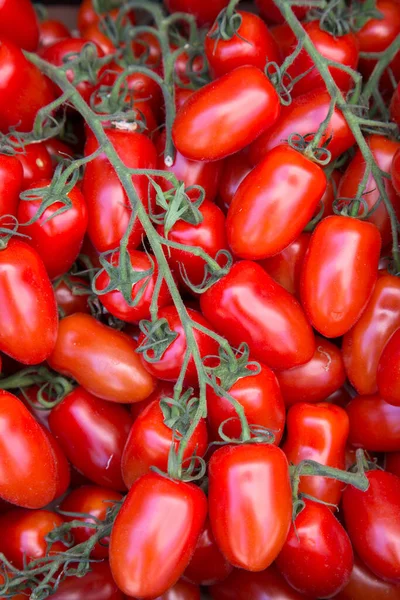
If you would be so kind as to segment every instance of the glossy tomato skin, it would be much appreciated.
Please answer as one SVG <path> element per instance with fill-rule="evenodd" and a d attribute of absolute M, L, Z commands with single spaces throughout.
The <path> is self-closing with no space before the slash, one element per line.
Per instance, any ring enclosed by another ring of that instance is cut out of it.
<path fill-rule="evenodd" d="M 68 29 L 61 21 L 51 19 L 47 19 L 40 23 L 40 31 L 39 46 L 42 48 L 50 46 L 61 40 L 72 37 Z"/>
<path fill-rule="evenodd" d="M 174 392 L 174 388 L 173 383 L 159 380 L 156 384 L 154 391 L 144 401 L 136 403 L 130 405 L 130 411 L 132 416 L 134 420 L 141 414 L 148 405 L 155 401 L 159 402 L 163 397 L 173 398 Z"/>
<path fill-rule="evenodd" d="M 153 598 L 162 594 L 174 584 L 184 572 L 194 551 L 205 521 L 207 509 L 207 500 L 201 489 L 192 484 L 171 480 L 154 473 L 149 473 L 140 478 L 131 488 L 114 524 L 110 541 L 110 564 L 114 579 L 120 589 L 129 596 L 136 596 L 140 598 Z M 142 560 L 145 552 L 146 561 Z"/>
<path fill-rule="evenodd" d="M 367 472 L 369 487 L 366 492 L 362 492 L 349 485 L 343 493 L 343 511 L 345 524 L 355 551 L 366 565 L 374 574 L 383 579 L 398 584 L 400 583 L 400 478 L 390 473 L 378 470 Z"/>
<path fill-rule="evenodd" d="M 19 195 L 22 189 L 23 181 L 23 171 L 22 166 L 17 157 L 0 153 L 0 217 L 7 215 L 11 215 L 16 216 L 17 208 L 19 200 Z"/>
<path fill-rule="evenodd" d="M 236 348 L 244 341 L 249 345 L 251 355 L 273 369 L 286 369 L 309 361 L 315 350 L 315 342 L 313 333 L 298 302 L 269 276 L 259 264 L 249 261 L 241 261 L 234 264 L 229 273 L 201 295 L 201 308 L 204 315 L 220 334 L 224 335 Z"/>
<path fill-rule="evenodd" d="M 377 392 L 377 373 L 379 361 L 383 350 L 390 337 L 400 326 L 400 279 L 385 272 L 380 274 L 366 309 L 352 329 L 345 334 L 342 345 L 342 352 L 348 378 L 359 394 L 373 394 Z"/>
<path fill-rule="evenodd" d="M 143 400 L 148 397 L 155 387 L 155 382 L 149 373 L 142 367 L 139 355 L 135 352 L 136 344 L 125 334 L 100 323 L 92 316 L 81 313 L 76 313 L 65 318 L 60 321 L 58 336 L 55 348 L 48 360 L 50 367 L 65 375 L 71 376 L 87 390 L 102 399 L 122 403 L 130 403 Z"/>
<path fill-rule="evenodd" d="M 164 416 L 158 400 L 146 407 L 133 423 L 125 446 L 121 465 L 123 478 L 126 486 L 130 488 L 132 484 L 154 466 L 162 471 L 166 472 L 168 468 L 168 458 L 171 445 L 173 441 L 173 431 L 164 422 Z M 207 449 L 207 430 L 205 421 L 203 418 L 196 427 L 184 454 L 184 458 L 189 458 L 196 452 L 196 456 L 203 456 Z M 174 447 L 178 450 L 178 442 L 174 442 Z"/>
<path fill-rule="evenodd" d="M 214 538 L 208 518 L 202 532 L 199 537 L 195 551 L 189 564 L 184 573 L 184 577 L 193 583 L 199 585 L 212 585 L 226 579 L 233 569 L 232 565 L 228 562 L 221 552 Z"/>
<path fill-rule="evenodd" d="M 58 322 L 57 311 L 54 293 L 43 263 L 36 251 L 23 241 L 13 237 L 9 242 L 6 248 L 0 251 L 0 302 L 1 306 L 0 323 L 0 350 L 22 363 L 29 365 L 38 364 L 47 359 L 53 350 L 56 342 Z"/>
<path fill-rule="evenodd" d="M 345 530 L 327 506 L 306 500 L 304 508 L 297 516 L 291 527 L 290 531 L 276 562 L 278 568 L 290 585 L 300 592 L 309 595 L 314 598 L 330 598 L 340 591 L 349 581 L 353 565 L 353 553 L 350 540 Z"/>
<path fill-rule="evenodd" d="M 397 194 L 400 195 L 400 147 L 396 152 L 393 158 L 391 169 L 392 184 Z"/>
<path fill-rule="evenodd" d="M 0 35 L 1 39 L 6 38 L 21 48 L 31 52 L 37 49 L 39 38 L 39 26 L 33 4 L 30 0 L 2 0 L 0 7 Z"/>
<path fill-rule="evenodd" d="M 304 260 L 301 278 L 301 299 L 306 315 L 315 329 L 324 336 L 330 338 L 341 336 L 351 329 L 359 319 L 366 307 L 376 282 L 381 245 L 381 236 L 375 225 L 349 217 L 337 216 L 329 216 L 318 224 L 313 234 Z"/>
<path fill-rule="evenodd" d="M 275 4 L 273 0 L 256 0 L 256 5 L 259 11 L 261 16 L 268 22 L 274 22 L 279 23 L 284 22 L 284 18 L 281 13 L 279 9 Z M 292 9 L 299 20 L 302 20 L 306 15 L 308 10 L 308 6 L 293 6 Z"/>
<path fill-rule="evenodd" d="M 400 451 L 400 407 L 391 405 L 386 402 L 377 394 L 373 395 L 362 395 L 354 397 L 346 407 L 346 411 L 349 417 L 350 426 L 349 443 L 354 447 L 359 448 L 363 448 L 368 451 L 389 452 Z"/>
<path fill-rule="evenodd" d="M 91 569 L 84 577 L 70 576 L 61 582 L 56 592 L 52 595 L 54 600 L 125 600 L 123 593 L 118 588 L 114 581 L 107 561 L 92 562 Z"/>
<path fill-rule="evenodd" d="M 276 255 L 296 240 L 312 217 L 325 191 L 327 184 L 326 176 L 321 167 L 296 150 L 287 145 L 280 145 L 270 151 L 244 179 L 235 194 L 228 211 L 227 222 L 228 241 L 235 256 L 246 259 L 259 260 Z"/>
<path fill-rule="evenodd" d="M 242 405 L 249 424 L 261 426 L 271 430 L 275 437 L 274 444 L 279 445 L 284 430 L 285 418 L 285 407 L 277 378 L 271 369 L 260 363 L 260 372 L 257 374 L 241 377 L 226 391 Z M 214 439 L 221 439 L 218 434 L 219 426 L 228 419 L 232 419 L 224 425 L 223 432 L 231 438 L 240 438 L 241 426 L 235 409 L 228 399 L 217 395 L 212 388 L 208 387 L 207 392 L 207 415 L 208 423 Z"/>
<path fill-rule="evenodd" d="M 294 99 L 290 105 L 282 107 L 280 116 L 276 123 L 250 145 L 249 158 L 253 165 L 257 164 L 270 150 L 281 144 L 283 140 L 287 140 L 292 133 L 296 132 L 303 136 L 317 131 L 320 124 L 328 115 L 330 104 L 330 94 L 326 91 L 320 89 L 310 91 Z M 341 111 L 335 108 L 324 135 L 321 141 L 321 145 L 326 142 L 327 148 L 331 153 L 331 161 L 351 147 L 355 141 L 352 133 Z"/>
<path fill-rule="evenodd" d="M 181 578 L 177 583 L 164 593 L 160 596 L 154 600 L 201 600 L 200 591 L 199 587 Z"/>
<path fill-rule="evenodd" d="M 128 199 L 115 171 L 104 154 L 100 154 L 86 166 L 83 181 L 83 193 L 88 206 L 89 216 L 88 234 L 97 251 L 102 252 L 117 248 L 127 228 L 131 212 Z M 155 169 L 157 162 L 156 150 L 149 138 L 143 134 L 114 130 L 109 129 L 106 133 L 119 156 L 128 168 Z M 141 175 L 132 177 L 132 181 L 143 205 L 148 208 L 149 181 L 147 177 Z M 135 248 L 140 244 L 143 230 L 137 219 L 130 236 L 130 247 Z M 98 150 L 98 143 L 93 135 L 89 135 L 85 148 L 85 157 Z"/>
<path fill-rule="evenodd" d="M 280 114 L 280 103 L 277 93 L 268 79 L 258 68 L 249 65 L 237 68 L 203 87 L 190 96 L 177 114 L 172 130 L 173 141 L 178 151 L 189 159 L 211 161 L 223 158 L 241 150 L 274 124 Z M 246 86 L 241 85 L 246 81 Z M 237 118 L 240 112 L 241 118 Z"/>
<path fill-rule="evenodd" d="M 100 399 L 78 386 L 63 399 L 52 411 L 49 418 L 50 429 L 73 465 L 88 478 L 97 484 L 116 490 L 125 490 L 121 474 L 121 460 L 124 447 L 128 436 L 132 421 L 131 417 L 124 407 Z"/>
<path fill-rule="evenodd" d="M 400 406 L 400 329 L 397 329 L 393 335 L 391 336 L 382 353 L 379 362 L 377 376 L 378 391 L 383 400 L 395 406 Z"/>
<path fill-rule="evenodd" d="M 241 23 L 235 34 L 231 39 L 225 40 L 212 37 L 218 27 L 214 24 L 205 38 L 205 52 L 213 77 L 217 78 L 234 69 L 240 66 L 247 65 L 252 65 L 262 70 L 265 68 L 267 62 L 275 62 L 279 63 L 279 53 L 275 40 L 263 20 L 258 16 L 252 13 L 240 10 L 235 13 L 241 16 Z"/>
<path fill-rule="evenodd" d="M 306 403 L 297 403 L 290 408 L 287 415 L 287 438 L 282 447 L 290 463 L 297 464 L 303 460 L 313 460 L 325 465 L 341 469 L 345 468 L 345 449 L 349 431 L 349 419 L 344 409 L 336 405 L 325 403 L 310 404 Z M 300 483 L 299 491 L 312 496 L 322 501 L 338 505 L 344 485 L 338 481 L 319 476 L 303 476 Z"/>
<path fill-rule="evenodd" d="M 212 456 L 209 463 L 209 513 L 212 530 L 218 545 L 229 562 L 234 566 L 251 571 L 261 571 L 267 568 L 275 559 L 282 548 L 289 530 L 292 513 L 292 502 L 287 459 L 282 451 L 272 444 L 243 444 L 236 446 L 226 446 L 217 450 Z M 275 492 L 279 489 L 279 495 Z"/>
<path fill-rule="evenodd" d="M 260 263 L 265 270 L 275 281 L 289 292 L 298 298 L 300 297 L 300 283 L 301 271 L 304 259 L 309 243 L 311 237 L 311 233 L 301 233 L 297 239 L 288 246 L 281 252 L 272 257 L 260 261 Z"/>
<path fill-rule="evenodd" d="M 340 388 L 345 383 L 346 377 L 342 356 L 339 348 L 322 337 L 316 336 L 316 341 L 317 347 L 313 357 L 309 362 L 294 368 L 277 372 L 277 376 L 279 384 L 286 407 L 289 407 L 298 402 L 318 402 L 323 400 Z"/>
<path fill-rule="evenodd" d="M 248 174 L 251 171 L 252 167 L 247 156 L 248 152 L 246 148 L 244 150 L 228 157 L 224 160 L 218 186 L 218 193 L 219 197 L 217 202 L 222 209 L 226 213 L 239 186 L 243 180 Z"/>
<path fill-rule="evenodd" d="M 212 24 L 222 9 L 224 9 L 228 4 L 228 0 L 217 0 L 211 3 L 200 0 L 164 0 L 164 3 L 169 12 L 173 13 L 176 12 L 187 12 L 193 15 L 200 26 L 210 24 Z"/>
<path fill-rule="evenodd" d="M 38 180 L 47 179 L 51 179 L 53 172 L 53 165 L 51 157 L 44 142 L 37 142 L 26 145 L 23 152 L 19 153 L 17 156 L 23 167 L 23 188 L 25 189 L 29 187 Z"/>
<path fill-rule="evenodd" d="M 345 587 L 335 598 L 335 600 L 398 600 L 400 592 L 400 587 L 396 585 L 378 578 L 367 568 L 357 555 L 354 556 L 354 564 L 349 583 Z"/>
<path fill-rule="evenodd" d="M 65 317 L 77 312 L 86 313 L 90 314 L 90 307 L 88 303 L 88 299 L 90 294 L 90 289 L 87 282 L 82 278 L 72 275 L 68 275 L 67 277 L 58 279 L 53 285 L 55 296 L 59 312 L 62 317 Z M 80 290 L 88 290 L 89 294 L 82 294 L 76 293 Z"/>

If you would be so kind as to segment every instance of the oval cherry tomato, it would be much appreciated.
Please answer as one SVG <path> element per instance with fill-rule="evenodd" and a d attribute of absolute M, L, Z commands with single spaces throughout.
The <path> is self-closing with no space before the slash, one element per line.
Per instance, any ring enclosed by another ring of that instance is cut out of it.
<path fill-rule="evenodd" d="M 209 463 L 209 512 L 211 527 L 217 543 L 224 555 L 233 566 L 252 571 L 261 571 L 267 568 L 275 559 L 282 548 L 289 530 L 292 512 L 292 503 L 288 464 L 285 456 L 279 448 L 270 444 L 244 444 L 236 446 L 226 446 L 217 450 L 212 456 Z"/>
<path fill-rule="evenodd" d="M 19 200 L 19 195 L 22 189 L 23 181 L 23 169 L 21 163 L 16 156 L 0 154 L 0 217 L 7 215 L 11 215 L 16 216 L 17 208 Z"/>
<path fill-rule="evenodd" d="M 252 167 L 247 156 L 247 148 L 244 151 L 231 155 L 224 160 L 221 174 L 219 180 L 218 191 L 219 197 L 218 204 L 226 213 L 238 188 L 241 183 L 251 170 Z M 207 164 L 216 164 L 214 163 L 204 163 Z"/>
<path fill-rule="evenodd" d="M 124 407 L 113 404 L 100 399 L 78 386 L 63 399 L 52 411 L 49 418 L 50 429 L 60 444 L 71 463 L 88 478 L 98 484 L 116 490 L 125 490 L 121 474 L 121 458 L 132 422 L 131 417 Z"/>
<path fill-rule="evenodd" d="M 280 145 L 269 152 L 243 180 L 234 196 L 228 211 L 227 222 L 227 230 L 228 240 L 233 253 L 241 258 L 258 260 L 276 255 L 296 240 L 312 217 L 325 191 L 327 184 L 326 176 L 321 167 L 296 150 L 287 145 Z"/>
<path fill-rule="evenodd" d="M 46 19 L 40 23 L 40 31 L 39 46 L 42 48 L 48 47 L 53 45 L 59 41 L 71 37 L 69 29 L 60 21 L 52 19 Z"/>
<path fill-rule="evenodd" d="M 148 473 L 133 484 L 115 521 L 110 540 L 110 563 L 113 576 L 119 588 L 128 595 L 144 598 L 151 598 L 162 594 L 172 586 L 184 572 L 196 547 L 197 540 L 203 528 L 207 510 L 207 500 L 201 489 L 192 484 L 171 480 L 154 473 Z"/>
<path fill-rule="evenodd" d="M 397 194 L 400 195 L 400 147 L 396 152 L 393 158 L 391 169 L 392 184 Z"/>
<path fill-rule="evenodd" d="M 380 398 L 379 395 L 363 395 L 353 398 L 346 407 L 346 412 L 348 413 L 350 424 L 349 443 L 356 447 L 364 448 L 369 451 L 387 452 L 400 451 L 400 407 L 389 404 Z"/>
<path fill-rule="evenodd" d="M 353 553 L 350 540 L 345 530 L 327 506 L 313 502 L 305 499 L 305 505 L 292 524 L 288 536 L 276 562 L 278 568 L 290 585 L 300 592 L 315 598 L 329 598 L 340 591 L 349 581 L 353 565 Z"/>
<path fill-rule="evenodd" d="M 54 282 L 53 286 L 58 309 L 62 317 L 65 317 L 77 312 L 86 313 L 90 313 L 90 307 L 88 303 L 88 300 L 91 294 L 91 290 L 86 281 L 79 277 L 72 275 L 67 275 Z"/>
<path fill-rule="evenodd" d="M 212 585 L 226 579 L 233 569 L 232 565 L 227 561 L 219 549 L 212 533 L 211 526 L 208 519 L 198 540 L 196 548 L 189 564 L 183 576 L 193 583 L 199 585 Z"/>
<path fill-rule="evenodd" d="M 315 350 L 315 342 L 313 333 L 298 302 L 283 288 L 279 285 L 256 263 L 249 261 L 241 261 L 234 264 L 229 272 L 202 295 L 200 300 L 202 312 L 216 330 L 227 338 L 236 348 L 243 342 L 248 344 L 252 356 L 274 369 L 286 369 L 309 361 Z"/>
<path fill-rule="evenodd" d="M 369 481 L 369 488 L 364 493 L 349 485 L 343 493 L 343 511 L 346 527 L 355 550 L 369 569 L 379 577 L 397 584 L 400 584 L 400 478 L 390 473 L 374 469 L 366 474 Z"/>
<path fill-rule="evenodd" d="M 282 447 L 290 463 L 297 464 L 303 460 L 313 460 L 327 466 L 344 469 L 345 465 L 345 449 L 349 431 L 349 420 L 345 410 L 338 406 L 326 403 L 313 404 L 303 403 L 297 403 L 290 408 L 287 415 L 287 439 Z M 300 483 L 299 491 L 327 503 L 338 504 L 342 494 L 343 484 L 336 480 L 318 476 L 303 476 Z"/>
<path fill-rule="evenodd" d="M 270 23 L 270 21 L 278 23 L 284 22 L 284 18 L 281 13 L 279 9 L 275 4 L 273 0 L 256 0 L 256 5 L 262 17 Z M 302 20 L 306 15 L 309 8 L 306 6 L 297 6 L 293 5 L 292 9 L 299 20 Z"/>
<path fill-rule="evenodd" d="M 199 0 L 164 0 L 164 3 L 169 12 L 173 13 L 176 12 L 187 12 L 193 15 L 200 26 L 213 23 L 220 11 L 228 5 L 229 0 L 216 0 L 212 3 Z"/>
<path fill-rule="evenodd" d="M 335 598 L 335 600 L 398 600 L 400 592 L 400 587 L 377 578 L 363 563 L 356 555 L 354 558 L 354 565 L 349 582 L 346 586 Z"/>
<path fill-rule="evenodd" d="M 379 393 L 383 400 L 395 406 L 400 406 L 400 329 L 397 329 L 391 337 L 385 347 L 381 355 L 379 362 L 377 374 L 377 381 Z"/>
<path fill-rule="evenodd" d="M 31 52 L 37 49 L 39 38 L 39 27 L 34 6 L 30 0 L 2 0 L 0 7 L 0 36 L 2 40 L 6 38 L 23 49 Z"/>
<path fill-rule="evenodd" d="M 44 179 L 51 179 L 53 172 L 53 165 L 51 157 L 44 142 L 36 142 L 25 146 L 23 152 L 19 152 L 17 156 L 23 167 L 23 188 L 25 189 L 29 187 L 36 181 Z"/>
<path fill-rule="evenodd" d="M 100 562 L 95 562 L 91 563 L 91 569 L 84 577 L 73 576 L 69 576 L 61 582 L 56 591 L 52 596 L 52 600 L 124 600 L 124 595 L 118 588 L 113 579 L 108 562 L 104 561 Z"/>
<path fill-rule="evenodd" d="M 172 129 L 173 140 L 177 150 L 189 159 L 210 161 L 223 158 L 242 149 L 275 123 L 279 116 L 280 110 L 279 97 L 267 77 L 257 68 L 249 65 L 240 67 L 203 87 L 190 96 L 178 113 Z M 242 86 L 244 80 L 247 86 Z"/>
<path fill-rule="evenodd" d="M 351 329 L 358 320 L 365 309 L 373 290 L 376 281 L 381 245 L 381 236 L 375 225 L 349 217 L 337 216 L 329 216 L 318 224 L 313 234 L 304 260 L 301 278 L 301 299 L 305 312 L 313 326 L 318 332 L 327 337 L 339 337 Z"/>
<path fill-rule="evenodd" d="M 309 233 L 302 233 L 298 238 L 277 255 L 260 261 L 260 263 L 265 270 L 275 281 L 289 292 L 299 298 L 300 296 L 300 283 L 301 271 L 304 259 L 309 243 L 311 236 Z"/>

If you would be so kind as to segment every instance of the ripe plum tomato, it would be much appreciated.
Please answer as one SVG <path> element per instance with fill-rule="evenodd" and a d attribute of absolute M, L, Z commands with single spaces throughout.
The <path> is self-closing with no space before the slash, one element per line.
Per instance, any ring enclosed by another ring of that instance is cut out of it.
<path fill-rule="evenodd" d="M 130 411 L 132 416 L 134 420 L 139 416 L 148 405 L 155 401 L 159 402 L 163 398 L 173 398 L 174 392 L 174 388 L 173 383 L 159 380 L 156 384 L 156 387 L 149 397 L 144 400 L 144 401 L 136 403 L 130 405 Z"/>
<path fill-rule="evenodd" d="M 38 180 L 51 179 L 53 174 L 53 165 L 51 156 L 44 142 L 37 142 L 26 145 L 23 152 L 18 153 L 17 158 L 21 162 L 23 169 L 23 188 L 25 189 L 29 187 Z"/>
<path fill-rule="evenodd" d="M 259 261 L 261 265 L 265 270 L 275 281 L 289 292 L 298 298 L 300 297 L 300 281 L 301 271 L 304 259 L 309 243 L 311 236 L 309 233 L 301 233 L 299 237 L 281 252 L 272 257 Z"/>
<path fill-rule="evenodd" d="M 252 167 L 247 156 L 247 148 L 242 151 L 228 157 L 224 160 L 218 186 L 218 192 L 219 198 L 217 202 L 224 212 L 228 212 L 227 211 L 238 188 L 241 183 L 251 170 Z M 214 163 L 204 163 L 207 164 L 216 164 Z"/>
<path fill-rule="evenodd" d="M 17 157 L 12 155 L 0 154 L 0 218 L 6 215 L 11 215 L 16 216 L 19 199 L 19 195 L 22 189 L 23 181 L 23 169 L 21 164 Z"/>
<path fill-rule="evenodd" d="M 223 554 L 232 565 L 251 571 L 262 571 L 272 564 L 282 548 L 289 530 L 292 513 L 292 500 L 287 459 L 281 449 L 273 445 L 259 443 L 224 447 L 217 450 L 212 456 L 209 463 L 209 514 L 212 530 L 217 543 Z"/>
<path fill-rule="evenodd" d="M 349 442 L 353 447 L 362 448 L 368 451 L 387 452 L 400 451 L 400 407 L 391 405 L 381 399 L 379 395 L 361 395 L 352 399 L 346 407 L 346 411 L 348 415 L 350 424 Z"/>
<path fill-rule="evenodd" d="M 242 258 L 256 260 L 264 259 L 276 255 L 296 240 L 312 217 L 325 191 L 327 184 L 326 176 L 321 167 L 296 150 L 287 145 L 280 145 L 270 151 L 244 179 L 235 194 L 229 207 L 226 226 L 229 244 L 234 254 Z"/>
<path fill-rule="evenodd" d="M 399 147 L 393 158 L 391 169 L 392 184 L 397 194 L 400 195 L 400 149 Z"/>
<path fill-rule="evenodd" d="M 400 407 L 400 328 L 391 336 L 382 353 L 379 362 L 377 376 L 377 381 L 379 393 L 383 400 L 393 405 Z"/>
<path fill-rule="evenodd" d="M 335 598 L 335 600 L 398 600 L 400 596 L 400 586 L 391 583 L 378 578 L 367 568 L 356 554 L 354 557 L 354 564 L 349 582 L 345 587 Z"/>
<path fill-rule="evenodd" d="M 172 130 L 173 141 L 178 151 L 187 158 L 194 160 L 212 161 L 223 158 L 241 150 L 274 124 L 280 114 L 280 101 L 277 93 L 268 79 L 258 68 L 249 65 L 237 68 L 198 90 L 189 97 L 177 114 Z M 242 86 L 244 80 L 247 86 Z"/>
<path fill-rule="evenodd" d="M 39 27 L 33 3 L 29 0 L 2 0 L 0 7 L 0 36 L 2 40 L 6 38 L 21 48 L 28 51 L 36 51 L 39 39 Z"/>
<path fill-rule="evenodd" d="M 199 26 L 201 26 L 213 23 L 220 12 L 223 9 L 228 5 L 229 0 L 216 0 L 212 2 L 205 2 L 202 0 L 164 0 L 164 3 L 169 12 L 173 13 L 176 12 L 188 12 L 194 16 Z"/>
<path fill-rule="evenodd" d="M 55 281 L 53 285 L 54 291 L 59 312 L 62 317 L 65 317 L 77 312 L 90 313 L 90 307 L 88 303 L 88 299 L 91 293 L 88 282 L 81 278 L 73 275 L 68 275 Z M 82 292 L 85 291 L 88 293 L 79 293 L 80 289 Z"/>
<path fill-rule="evenodd" d="M 58 587 L 56 592 L 52 596 L 52 600 L 125 600 L 124 594 L 118 588 L 114 581 L 107 561 L 92 562 L 88 573 L 82 577 L 74 576 L 70 576 L 63 580 Z"/>
<path fill-rule="evenodd" d="M 27 244 L 17 238 L 12 238 L 5 249 L 0 250 L 0 350 L 23 364 L 30 365 L 38 364 L 47 359 L 55 347 L 58 323 L 57 310 L 54 293 L 44 265 L 36 251 Z"/>
<path fill-rule="evenodd" d="M 71 37 L 70 30 L 60 21 L 51 19 L 47 19 L 40 23 L 40 31 L 39 46 L 42 48 L 48 47 L 53 45 L 59 41 Z"/>
<path fill-rule="evenodd" d="M 112 530 L 110 542 L 110 565 L 114 579 L 120 589 L 127 595 L 142 598 L 153 598 L 162 594 L 175 584 L 186 568 L 194 552 L 198 538 L 203 528 L 207 511 L 207 502 L 204 491 L 192 484 L 165 478 L 153 472 L 143 476 L 133 484 L 116 519 Z"/>
<path fill-rule="evenodd" d="M 381 237 L 376 225 L 350 217 L 338 216 L 331 216 L 322 220 L 317 226 L 311 238 L 303 265 L 301 279 L 301 299 L 306 315 L 315 329 L 326 337 L 332 338 L 341 336 L 351 329 L 359 319 L 365 309 L 373 290 L 377 277 L 381 245 Z"/>
<path fill-rule="evenodd" d="M 280 62 L 279 52 L 275 41 L 267 26 L 259 16 L 246 11 L 235 11 L 240 16 L 241 22 L 233 37 L 226 39 L 215 37 L 218 33 L 218 27 L 215 23 L 205 38 L 205 51 L 212 75 L 215 79 L 240 66 L 247 65 L 252 65 L 263 70 L 268 62 Z"/>
<path fill-rule="evenodd" d="M 207 519 L 203 530 L 199 537 L 195 551 L 189 564 L 184 573 L 184 577 L 193 583 L 199 585 L 212 585 L 226 579 L 233 569 L 232 565 L 227 561 L 221 552 L 213 536 L 209 520 Z"/>
<path fill-rule="evenodd" d="M 172 442 L 177 449 L 179 444 L 173 436 L 173 431 L 165 422 L 164 414 L 159 402 L 156 400 L 149 404 L 135 420 L 129 433 L 122 459 L 122 476 L 126 485 L 129 489 L 132 484 L 154 466 L 162 471 L 167 472 L 169 454 Z M 197 456 L 203 456 L 207 449 L 207 427 L 203 418 L 196 427 L 185 450 L 184 458 L 190 458 L 195 452 Z M 191 424 L 192 420 L 187 421 L 182 418 L 181 423 L 177 422 L 174 428 L 184 435 Z"/>
<path fill-rule="evenodd" d="M 59 508 L 64 513 L 83 513 L 90 515 L 100 520 L 105 520 L 107 510 L 113 506 L 113 504 L 121 501 L 123 497 L 119 492 L 111 489 L 98 486 L 86 485 L 71 491 L 62 501 Z M 101 539 L 101 543 L 97 543 L 94 547 L 91 553 L 91 557 L 97 559 L 106 558 L 108 555 L 108 549 L 109 537 Z M 94 531 L 91 527 L 78 527 L 73 530 L 75 544 L 79 544 L 86 541 L 93 535 Z M 63 514 L 64 520 L 68 522 L 78 518 L 75 516 L 70 516 Z M 90 523 L 95 521 L 89 517 L 79 519 L 80 520 Z"/>
<path fill-rule="evenodd" d="M 366 474 L 369 481 L 369 488 L 364 492 L 360 491 L 349 485 L 343 493 L 343 513 L 346 527 L 355 551 L 366 565 L 374 574 L 383 579 L 398 584 L 400 583 L 400 478 L 388 472 L 373 469 Z"/>
<path fill-rule="evenodd" d="M 202 311 L 213 327 L 237 347 L 243 342 L 248 344 L 251 355 L 273 369 L 287 369 L 305 363 L 311 359 L 315 350 L 315 339 L 311 328 L 299 304 L 293 296 L 271 278 L 259 264 L 249 261 L 241 261 L 234 264 L 228 274 L 222 278 L 201 296 L 200 302 Z"/>
<path fill-rule="evenodd" d="M 98 252 L 103 252 L 117 248 L 128 226 L 131 211 L 128 198 L 115 170 L 111 165 L 104 152 L 86 165 L 83 181 L 83 193 L 88 206 L 89 216 L 88 234 L 94 246 Z M 154 146 L 146 135 L 134 132 L 129 132 L 109 129 L 106 133 L 108 138 L 113 145 L 120 158 L 128 168 L 155 169 L 157 162 L 157 154 Z M 147 211 L 150 191 L 148 178 L 144 175 L 132 176 L 132 182 L 141 201 Z M 143 232 L 140 222 L 136 219 L 131 233 L 129 242 L 131 248 L 135 248 L 140 244 Z M 85 148 L 85 156 L 89 156 L 99 148 L 98 143 L 93 135 L 89 135 Z"/>
<path fill-rule="evenodd" d="M 160 596 L 154 600 L 201 600 L 200 589 L 199 587 L 183 579 L 181 579 L 168 590 Z"/>
<path fill-rule="evenodd" d="M 349 419 L 344 409 L 336 405 L 325 403 L 312 404 L 304 403 L 297 403 L 290 408 L 287 415 L 287 438 L 282 448 L 290 463 L 297 464 L 303 460 L 314 460 L 324 465 L 341 469 L 345 468 L 345 451 L 349 430 Z M 321 476 L 306 476 L 301 478 L 299 491 L 312 496 L 324 502 L 338 504 L 342 495 L 343 486 L 341 482 Z"/>
<path fill-rule="evenodd" d="M 353 553 L 350 540 L 344 528 L 332 513 L 329 507 L 309 500 L 305 500 L 305 505 L 294 521 L 284 545 L 276 561 L 276 565 L 289 584 L 301 593 L 309 595 L 314 598 L 330 598 L 340 591 L 349 581 L 353 565 Z"/>
<path fill-rule="evenodd" d="M 63 399 L 52 411 L 49 418 L 50 429 L 58 441 L 71 463 L 89 479 L 99 485 L 118 490 L 125 490 L 121 474 L 121 458 L 132 422 L 130 415 L 123 406 L 107 402 L 94 396 L 79 386 Z"/>
<path fill-rule="evenodd" d="M 294 368 L 277 372 L 277 376 L 279 384 L 286 407 L 289 407 L 298 402 L 318 402 L 324 400 L 334 392 L 343 386 L 346 379 L 346 375 L 340 349 L 336 346 L 322 337 L 316 336 L 316 341 L 317 347 L 313 357 L 309 362 Z"/>
<path fill-rule="evenodd" d="M 155 382 L 150 374 L 143 368 L 139 355 L 135 352 L 136 344 L 129 336 L 100 323 L 91 315 L 80 313 L 76 313 L 65 318 L 60 321 L 57 340 L 54 350 L 48 360 L 50 367 L 65 375 L 72 377 L 89 392 L 102 399 L 120 403 L 129 403 L 141 401 L 148 397 L 155 387 Z"/>

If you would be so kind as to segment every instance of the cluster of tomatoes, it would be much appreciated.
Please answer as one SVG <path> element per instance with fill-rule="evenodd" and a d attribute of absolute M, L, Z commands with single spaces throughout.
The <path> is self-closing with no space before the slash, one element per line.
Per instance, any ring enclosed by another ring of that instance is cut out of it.
<path fill-rule="evenodd" d="M 0 8 L 0 596 L 13 599 L 98 600 L 199 600 L 203 592 L 214 600 L 400 600 L 400 251 L 398 241 L 400 202 L 400 8 L 398 0 L 316 2 L 292 7 L 288 0 L 257 0 L 242 7 L 237 0 L 190 0 L 140 1 L 82 0 L 75 32 L 61 22 L 37 18 L 31 0 L 2 0 Z"/>

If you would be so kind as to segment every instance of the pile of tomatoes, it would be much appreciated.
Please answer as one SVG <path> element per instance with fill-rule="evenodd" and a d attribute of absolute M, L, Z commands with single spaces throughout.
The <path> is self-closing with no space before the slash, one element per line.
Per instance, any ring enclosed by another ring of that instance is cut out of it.
<path fill-rule="evenodd" d="M 398 236 L 400 210 L 400 6 L 398 0 L 291 3 L 287 0 L 258 0 L 241 5 L 238 0 L 82 1 L 75 30 L 36 12 L 30 0 L 2 0 L 0 10 L 0 597 L 13 599 L 98 600 L 199 600 L 204 597 L 220 600 L 400 600 L 400 252 Z"/>

